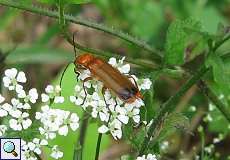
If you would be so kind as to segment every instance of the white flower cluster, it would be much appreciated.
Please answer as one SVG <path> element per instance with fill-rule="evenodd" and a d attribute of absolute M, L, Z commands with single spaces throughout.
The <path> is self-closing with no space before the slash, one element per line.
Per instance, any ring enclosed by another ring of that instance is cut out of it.
<path fill-rule="evenodd" d="M 35 154 L 40 155 L 41 155 L 42 152 L 41 147 L 46 146 L 48 146 L 48 141 L 44 139 L 42 139 L 34 138 L 32 142 L 28 142 L 28 144 L 26 141 L 22 140 L 21 147 L 22 145 L 22 157 L 20 157 L 24 160 L 37 160 L 37 156 L 36 158 Z M 63 157 L 63 152 L 60 151 L 57 145 L 54 145 L 51 149 L 51 154 L 50 154 L 52 158 L 57 159 L 59 159 Z"/>
<path fill-rule="evenodd" d="M 3 79 L 4 86 L 16 96 L 10 100 L 6 101 L 4 97 L 0 94 L 0 118 L 7 117 L 3 124 L 0 125 L 0 136 L 4 136 L 9 127 L 14 132 L 21 132 L 19 131 L 30 129 L 32 124 L 32 115 L 29 114 L 32 107 L 34 105 L 38 102 L 39 96 L 44 104 L 42 105 L 40 110 L 36 112 L 35 119 L 34 121 L 39 121 L 40 126 L 37 128 L 39 133 L 38 137 L 33 137 L 34 139 L 30 142 L 23 141 L 22 146 L 22 159 L 29 160 L 37 160 L 36 155 L 40 155 L 42 152 L 41 148 L 45 146 L 51 149 L 51 153 L 50 156 L 56 159 L 59 159 L 63 157 L 63 153 L 59 149 L 58 145 L 52 146 L 48 145 L 48 140 L 53 139 L 57 136 L 57 134 L 65 136 L 69 133 L 69 130 L 76 131 L 79 127 L 79 119 L 78 114 L 55 108 L 52 104 L 63 103 L 65 98 L 61 96 L 61 90 L 60 86 L 55 86 L 49 85 L 45 88 L 45 92 L 40 96 L 35 88 L 30 89 L 28 92 L 24 90 L 23 85 L 27 80 L 24 72 L 18 71 L 14 68 L 6 70 Z M 84 84 L 87 90 L 92 90 L 93 92 L 85 94 L 83 86 L 83 81 L 79 81 L 75 88 L 75 92 L 73 96 L 70 96 L 70 101 L 76 105 L 81 107 L 95 119 L 99 119 L 101 125 L 98 129 L 98 132 L 103 133 L 110 132 L 115 139 L 120 139 L 122 136 L 122 126 L 128 124 L 130 120 L 136 123 L 140 123 L 140 107 L 144 105 L 143 101 L 140 99 L 136 99 L 135 103 L 125 103 L 114 95 L 110 94 L 110 90 L 106 90 L 104 96 L 102 93 L 103 84 L 99 81 L 95 80 L 90 80 Z M 110 58 L 109 63 L 116 68 L 123 74 L 129 74 L 130 68 L 130 64 L 123 64 L 124 58 L 118 61 L 114 58 Z M 136 81 L 140 90 L 150 89 L 151 85 L 151 81 L 148 79 L 139 79 L 135 76 L 131 75 Z M 84 70 L 79 77 L 82 80 L 90 76 L 90 70 Z M 86 96 L 86 102 L 83 101 Z M 148 155 L 147 158 L 152 156 Z M 150 160 L 156 160 L 154 159 L 147 159 Z"/>
<path fill-rule="evenodd" d="M 152 154 L 147 154 L 149 155 L 144 155 L 139 157 L 138 156 L 136 160 L 157 160 L 157 159 L 156 155 Z"/>
<path fill-rule="evenodd" d="M 28 94 L 25 92 L 21 83 L 25 83 L 27 80 L 24 72 L 18 72 L 17 69 L 13 68 L 5 70 L 5 74 L 3 78 L 3 82 L 5 87 L 9 89 L 11 91 L 15 91 L 16 97 L 11 99 L 10 103 L 6 103 L 8 102 L 2 103 L 6 100 L 5 99 L 1 94 L 0 97 L 0 117 L 4 117 L 8 116 L 9 120 L 9 126 L 12 130 L 19 131 L 27 129 L 31 126 L 32 122 L 30 118 L 28 113 L 31 108 L 31 104 L 37 103 L 38 95 L 37 91 L 34 87 L 30 90 L 29 90 Z M 5 132 L 7 130 L 7 126 L 3 125 L 1 125 L 0 130 L 0 135 L 2 136 Z"/>
<path fill-rule="evenodd" d="M 82 107 L 85 111 L 89 112 L 93 118 L 97 118 L 101 121 L 102 125 L 98 129 L 98 133 L 105 133 L 110 132 L 116 140 L 122 138 L 122 125 L 128 124 L 129 120 L 132 119 L 136 123 L 140 123 L 140 107 L 145 105 L 141 99 L 137 99 L 134 103 L 128 104 L 130 103 L 125 103 L 121 100 L 115 96 L 111 94 L 110 90 L 106 89 L 104 97 L 102 94 L 101 95 L 103 86 L 102 82 L 95 80 L 91 80 L 83 83 L 87 90 L 91 89 L 93 92 L 86 95 L 83 86 L 82 82 L 85 78 L 90 77 L 90 70 L 83 70 L 79 76 L 80 81 L 75 87 L 75 94 L 72 96 L 70 96 L 70 101 L 76 105 Z M 118 61 L 114 58 L 110 58 L 108 63 L 115 67 L 123 74 L 128 75 L 130 71 L 130 64 L 124 64 L 124 58 Z M 136 80 L 139 89 L 142 90 L 150 89 L 152 82 L 148 79 L 139 79 L 134 75 L 130 75 Z M 129 79 L 133 82 L 134 83 L 133 79 Z M 84 102 L 85 96 L 86 98 Z"/>
<path fill-rule="evenodd" d="M 24 89 L 22 84 L 26 82 L 27 80 L 24 72 L 21 71 L 19 72 L 14 68 L 6 70 L 3 79 L 4 86 L 10 91 L 14 91 L 15 97 L 10 100 L 10 103 L 5 102 L 5 98 L 0 94 L 0 117 L 2 118 L 6 117 L 8 121 L 4 121 L 4 124 L 0 125 L 0 136 L 4 136 L 4 135 L 9 128 L 16 132 L 29 129 L 33 122 L 30 118 L 29 111 L 32 107 L 37 101 L 39 97 L 37 90 L 34 88 L 30 89 L 27 93 Z M 36 121 L 40 121 L 42 125 L 38 128 L 38 132 L 40 132 L 39 139 L 35 137 L 32 142 L 27 142 L 23 141 L 22 146 L 22 159 L 27 160 L 37 160 L 35 154 L 40 155 L 42 146 L 48 146 L 48 139 L 53 139 L 56 137 L 56 133 L 66 136 L 68 134 L 68 130 L 69 126 L 75 132 L 79 126 L 79 118 L 76 113 L 71 113 L 68 111 L 57 109 L 52 109 L 46 104 L 41 107 L 41 111 L 36 113 L 35 117 Z M 45 93 L 41 94 L 41 98 L 42 102 L 46 102 L 50 104 L 55 103 L 64 103 L 64 97 L 60 96 L 61 89 L 60 86 L 56 86 L 48 85 L 45 89 Z M 50 155 L 56 159 L 63 157 L 63 153 L 59 149 L 57 145 L 53 146 L 50 146 L 52 151 Z"/>
<path fill-rule="evenodd" d="M 68 111 L 66 111 L 58 109 L 52 109 L 47 105 L 43 106 L 42 105 L 41 110 L 43 112 L 36 112 L 36 117 L 34 117 L 38 120 L 40 120 L 43 125 L 43 127 L 40 127 L 39 130 L 42 136 L 43 135 L 44 135 L 46 139 L 54 139 L 56 136 L 56 132 L 60 133 L 58 134 L 66 136 L 68 134 L 68 130 L 69 126 L 73 131 L 76 131 L 78 129 L 79 125 L 79 118 L 76 113 L 72 113 L 72 114 Z"/>

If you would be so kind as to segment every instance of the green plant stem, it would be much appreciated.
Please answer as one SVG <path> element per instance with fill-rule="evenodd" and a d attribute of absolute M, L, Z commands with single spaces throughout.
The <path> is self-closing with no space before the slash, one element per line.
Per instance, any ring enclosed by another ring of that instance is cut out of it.
<path fill-rule="evenodd" d="M 87 52 L 97 55 L 103 56 L 108 58 L 113 57 L 120 58 L 120 57 L 113 53 L 107 52 L 100 50 L 98 50 L 91 48 L 83 46 L 82 45 L 78 43 L 73 41 L 73 40 L 69 34 L 67 30 L 66 24 L 65 23 L 64 6 L 62 5 L 60 6 L 59 7 L 59 22 L 62 33 L 65 39 L 72 45 L 76 47 L 76 48 L 81 50 Z M 153 64 L 142 62 L 139 60 L 128 58 L 127 57 L 126 61 L 131 63 L 134 64 L 144 67 L 154 69 L 158 68 L 157 67 L 157 66 Z"/>
<path fill-rule="evenodd" d="M 4 59 L 3 57 L 2 59 L 3 55 L 1 51 L 0 52 L 0 94 L 2 91 L 2 79 L 3 75 L 2 77 L 3 73 L 3 70 L 5 66 Z"/>
<path fill-rule="evenodd" d="M 100 151 L 100 147 L 102 138 L 102 133 L 99 133 L 98 136 L 97 144 L 96 149 L 95 160 L 98 160 Z"/>
<path fill-rule="evenodd" d="M 223 44 L 230 39 L 230 35 L 229 35 L 222 40 L 216 43 L 216 44 L 213 50 L 214 52 Z"/>
<path fill-rule="evenodd" d="M 70 22 L 81 25 L 87 26 L 87 27 L 102 31 L 109 34 L 113 35 L 129 42 L 134 45 L 138 46 L 151 53 L 152 53 L 153 61 L 154 59 L 156 63 L 160 64 L 162 59 L 162 57 L 159 51 L 158 51 L 154 48 L 146 43 L 142 40 L 138 40 L 138 39 L 131 36 L 127 34 L 122 32 L 123 31 L 118 31 L 112 28 L 107 27 L 101 24 L 99 24 L 85 20 L 80 19 L 69 15 L 64 15 L 65 19 Z M 18 3 L 14 1 L 4 0 L 0 0 L 0 4 L 2 5 L 11 7 L 15 8 L 42 15 L 54 18 L 59 18 L 59 13 L 56 11 L 51 11 L 33 6 L 26 5 L 22 3 Z"/>
<path fill-rule="evenodd" d="M 10 49 L 4 53 L 0 50 L 0 93 L 2 90 L 2 76 L 3 78 L 2 74 L 3 76 L 3 71 L 6 66 L 5 61 L 6 59 L 9 55 L 10 54 L 16 49 L 16 46 L 15 46 L 11 49 Z"/>
<path fill-rule="evenodd" d="M 205 65 L 202 65 L 198 71 L 183 85 L 175 95 L 170 97 L 162 106 L 160 112 L 158 112 L 158 113 L 154 119 L 147 132 L 147 136 L 145 137 L 143 142 L 139 151 L 139 155 L 142 155 L 148 147 L 149 143 L 150 143 L 150 139 L 152 135 L 158 127 L 158 126 L 163 120 L 165 116 L 166 115 L 171 112 L 173 111 L 174 104 L 182 97 L 184 93 L 196 83 L 200 82 L 200 80 L 205 73 L 210 69 L 205 67 Z M 218 100 L 218 99 L 212 91 L 203 85 L 204 86 L 200 86 L 205 95 L 209 97 L 209 98 L 218 108 L 229 121 L 230 112 L 221 101 Z M 214 53 L 218 48 L 228 40 L 230 39 L 230 35 L 229 35 L 221 41 L 215 44 L 215 45 L 213 48 L 211 47 L 210 53 Z"/>
<path fill-rule="evenodd" d="M 119 58 L 121 57 L 117 55 L 109 52 L 107 52 L 100 50 L 95 49 L 83 46 L 80 44 L 76 42 L 73 42 L 73 41 L 67 33 L 65 33 L 65 37 L 70 44 L 76 47 L 76 48 L 81 50 L 87 52 L 100 56 L 107 57 L 107 58 L 114 57 Z M 126 61 L 127 62 L 140 66 L 148 68 L 155 69 L 159 68 L 160 67 L 152 63 L 147 63 L 137 59 L 129 58 L 127 56 Z"/>
<path fill-rule="evenodd" d="M 220 111 L 229 122 L 230 122 L 230 112 L 227 106 L 221 102 L 215 94 L 207 85 L 204 81 L 200 80 L 198 83 L 198 86 L 200 89 L 204 94 L 205 95 L 209 98 L 209 100 L 213 102 L 214 105 L 215 103 L 215 105 Z"/>
<path fill-rule="evenodd" d="M 204 66 L 202 66 L 186 83 L 182 86 L 176 94 L 172 96 L 162 105 L 160 110 L 154 119 L 147 132 L 147 135 L 144 140 L 141 146 L 141 148 L 139 152 L 139 155 L 142 155 L 148 147 L 149 142 L 151 137 L 154 132 L 155 129 L 158 128 L 159 123 L 162 122 L 165 116 L 166 115 L 171 112 L 172 112 L 175 107 L 175 103 L 184 95 L 184 93 L 200 80 L 200 79 L 208 70 L 209 69 Z"/>
<path fill-rule="evenodd" d="M 42 160 L 42 159 L 37 153 L 33 152 L 35 156 L 37 159 L 38 160 Z"/>
<path fill-rule="evenodd" d="M 74 160 L 82 160 L 83 158 L 83 151 L 85 142 L 85 138 L 87 130 L 88 125 L 89 115 L 87 112 L 84 112 L 82 122 L 81 121 L 80 133 L 77 141 L 76 144 L 74 152 Z"/>
<path fill-rule="evenodd" d="M 205 159 L 204 158 L 204 153 L 205 141 L 205 137 L 203 127 L 201 131 L 200 131 L 201 145 L 201 160 Z"/>

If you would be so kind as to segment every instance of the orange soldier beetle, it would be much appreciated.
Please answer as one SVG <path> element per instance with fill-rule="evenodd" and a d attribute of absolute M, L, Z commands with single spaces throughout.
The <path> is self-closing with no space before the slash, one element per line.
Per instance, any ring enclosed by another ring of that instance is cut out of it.
<path fill-rule="evenodd" d="M 104 84 L 102 91 L 102 92 L 104 96 L 105 89 L 109 89 L 114 93 L 122 100 L 126 103 L 130 103 L 134 102 L 138 98 L 142 99 L 143 97 L 140 92 L 138 88 L 137 84 L 135 80 L 132 76 L 127 76 L 123 74 L 117 69 L 115 68 L 111 65 L 100 58 L 94 56 L 90 54 L 86 53 L 77 57 L 76 58 L 74 62 L 76 68 L 85 69 L 89 69 L 91 73 L 91 77 L 89 77 L 83 80 L 83 86 L 86 94 L 87 94 L 84 85 L 85 82 L 94 78 L 100 81 Z M 129 78 L 133 78 L 135 83 L 135 86 L 129 79 Z M 75 68 L 75 73 L 79 74 L 76 70 Z M 86 97 L 84 100 L 85 101 Z"/>
<path fill-rule="evenodd" d="M 77 71 L 77 67 L 80 70 L 85 69 L 89 69 L 91 73 L 91 77 L 88 77 L 83 80 L 83 86 L 85 94 L 85 96 L 82 105 L 83 105 L 87 97 L 87 91 L 86 91 L 84 83 L 94 78 L 102 82 L 104 85 L 102 89 L 102 93 L 105 101 L 105 99 L 104 94 L 106 89 L 110 89 L 113 92 L 122 100 L 126 103 L 133 103 L 137 98 L 143 99 L 143 97 L 141 93 L 138 88 L 137 84 L 135 80 L 132 76 L 122 74 L 119 70 L 115 68 L 111 65 L 100 58 L 94 56 L 88 53 L 83 54 L 79 56 L 76 56 L 76 49 L 74 44 L 74 48 L 75 56 L 76 57 L 74 62 L 73 62 L 75 66 L 74 71 L 77 75 L 77 81 L 80 74 L 80 73 L 81 72 Z M 64 76 L 64 74 L 70 64 L 71 63 L 69 63 L 64 70 L 62 74 L 60 82 L 60 87 Z M 131 82 L 129 78 L 133 79 L 135 83 L 135 85 Z M 74 42 L 74 34 L 73 36 L 73 44 Z"/>

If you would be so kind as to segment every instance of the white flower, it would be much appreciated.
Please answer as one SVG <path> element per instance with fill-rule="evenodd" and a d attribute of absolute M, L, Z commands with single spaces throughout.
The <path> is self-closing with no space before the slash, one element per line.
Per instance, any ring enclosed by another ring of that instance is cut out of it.
<path fill-rule="evenodd" d="M 109 108 L 112 114 L 112 116 L 111 114 L 112 120 L 116 119 L 125 124 L 127 124 L 129 119 L 130 118 L 126 115 L 126 111 L 125 108 L 123 108 L 119 106 L 110 105 Z"/>
<path fill-rule="evenodd" d="M 21 154 L 22 153 L 21 155 L 21 159 L 24 160 L 37 160 L 36 156 L 35 158 L 33 154 L 30 150 L 22 150 Z"/>
<path fill-rule="evenodd" d="M 45 91 L 46 93 L 41 94 L 42 102 L 48 102 L 49 100 L 53 100 L 55 104 L 56 103 L 63 103 L 64 101 L 64 97 L 60 96 L 61 90 L 60 86 L 58 85 L 55 86 L 49 85 L 45 88 Z"/>
<path fill-rule="evenodd" d="M 210 154 L 212 153 L 214 149 L 214 145 L 212 144 L 210 144 L 210 145 L 204 148 L 204 151 Z"/>
<path fill-rule="evenodd" d="M 63 152 L 60 151 L 57 145 L 55 145 L 54 147 L 53 145 L 51 156 L 52 157 L 56 159 L 59 159 L 63 157 Z"/>
<path fill-rule="evenodd" d="M 126 74 L 130 72 L 130 65 L 128 64 L 126 64 L 118 68 L 118 69 L 121 73 Z"/>
<path fill-rule="evenodd" d="M 169 146 L 169 142 L 167 141 L 163 141 L 160 146 L 161 150 L 165 151 Z"/>
<path fill-rule="evenodd" d="M 127 111 L 127 116 L 131 118 L 133 118 L 133 119 L 135 123 L 139 123 L 140 121 L 140 117 L 139 112 L 140 114 L 140 109 L 138 108 L 136 108 L 132 105 L 127 105 L 124 107 Z"/>
<path fill-rule="evenodd" d="M 85 78 L 90 77 L 90 72 L 87 68 L 87 70 L 83 70 L 79 76 L 80 81 L 81 80 L 84 80 Z M 89 83 L 85 85 L 87 86 L 85 87 L 89 88 L 88 84 L 89 85 L 91 84 Z"/>
<path fill-rule="evenodd" d="M 34 153 L 32 152 L 31 151 L 28 146 L 27 142 L 22 139 L 21 140 L 21 159 L 24 160 L 38 160 L 36 159 L 38 158 L 34 157 Z"/>
<path fill-rule="evenodd" d="M 190 111 L 195 112 L 196 110 L 196 106 L 190 106 L 189 109 Z"/>
<path fill-rule="evenodd" d="M 150 89 L 150 88 L 152 84 L 151 80 L 148 78 L 144 79 L 139 81 L 141 81 L 141 85 L 140 83 L 139 89 L 144 89 L 142 90 Z"/>
<path fill-rule="evenodd" d="M 224 139 L 224 138 L 223 134 L 219 134 L 217 138 L 216 136 L 213 140 L 214 145 L 215 144 L 218 143 Z"/>
<path fill-rule="evenodd" d="M 11 105 L 7 103 L 5 103 L 2 107 L 9 112 L 10 115 L 14 117 L 18 117 L 23 113 L 19 110 L 23 108 L 23 104 L 21 103 L 20 102 L 18 99 L 12 98 L 11 101 L 12 105 Z"/>
<path fill-rule="evenodd" d="M 5 99 L 0 93 L 0 103 L 4 102 L 5 100 Z"/>
<path fill-rule="evenodd" d="M 116 140 L 121 138 L 122 136 L 121 123 L 119 121 L 115 120 L 114 121 L 109 123 L 108 126 L 108 127 L 104 125 L 102 125 L 102 126 L 98 128 L 98 132 L 101 133 L 105 133 L 109 131 L 110 131 L 110 132 L 114 138 Z"/>
<path fill-rule="evenodd" d="M 116 58 L 112 57 L 111 57 L 108 62 L 110 64 L 114 67 L 116 67 L 117 63 Z"/>
<path fill-rule="evenodd" d="M 64 101 L 64 97 L 60 96 L 56 96 L 54 99 L 54 103 L 63 103 Z"/>
<path fill-rule="evenodd" d="M 109 59 L 108 63 L 112 65 L 114 67 L 118 69 L 121 73 L 126 74 L 130 72 L 130 65 L 129 64 L 125 64 L 124 66 L 123 62 L 125 59 L 125 57 L 124 57 L 120 60 L 119 60 L 117 64 L 117 60 L 113 57 Z"/>
<path fill-rule="evenodd" d="M 109 119 L 109 115 L 108 110 L 105 105 L 104 101 L 100 100 L 99 100 L 97 105 L 94 107 L 93 108 L 93 109 L 91 114 L 93 118 L 97 118 L 98 114 L 101 120 L 102 121 L 106 121 L 106 123 Z"/>
<path fill-rule="evenodd" d="M 64 113 L 63 126 L 60 127 L 58 131 L 59 134 L 62 135 L 66 136 L 68 133 L 68 126 L 70 126 L 70 128 L 74 131 L 76 131 L 78 129 L 79 125 L 79 118 L 76 113 L 72 113 L 70 117 L 69 118 L 70 112 L 67 111 Z"/>
<path fill-rule="evenodd" d="M 50 97 L 46 94 L 43 93 L 41 94 L 42 102 L 48 102 Z"/>
<path fill-rule="evenodd" d="M 31 107 L 29 103 L 30 102 L 34 104 L 34 102 L 35 104 L 38 98 L 38 94 L 37 89 L 33 88 L 31 89 L 30 89 L 28 94 L 27 96 L 24 90 L 22 90 L 19 94 L 18 92 L 18 97 L 21 98 L 23 98 L 25 103 L 23 106 L 23 109 L 31 109 Z"/>
<path fill-rule="evenodd" d="M 157 160 L 156 155 L 149 154 L 146 156 L 147 155 L 140 156 L 142 157 L 137 157 L 137 159 L 135 160 Z"/>
<path fill-rule="evenodd" d="M 110 130 L 109 129 L 107 126 L 103 125 L 102 126 L 98 128 L 98 132 L 101 133 L 106 133 Z"/>
<path fill-rule="evenodd" d="M 47 115 L 48 117 L 49 111 L 50 109 L 48 105 L 45 105 L 41 107 L 41 111 L 43 112 L 36 112 L 36 116 L 34 117 L 38 120 L 42 120 L 40 121 L 42 122 L 46 121 Z"/>
<path fill-rule="evenodd" d="M 14 115 L 16 119 L 10 119 L 9 121 L 10 127 L 14 130 L 22 131 L 20 130 L 25 129 L 26 129 L 31 126 L 32 122 L 29 118 L 28 119 L 29 114 L 25 112 L 23 114 L 22 112 L 18 115 Z"/>
<path fill-rule="evenodd" d="M 19 101 L 21 100 L 14 98 L 11 99 L 12 108 L 13 110 L 22 109 L 31 109 L 31 107 L 29 103 L 24 103 L 24 104 Z"/>
<path fill-rule="evenodd" d="M 7 129 L 7 126 L 5 125 L 0 125 L 0 137 L 4 135 Z"/>
<path fill-rule="evenodd" d="M 213 119 L 210 114 L 207 114 L 205 118 L 204 116 L 204 121 L 207 122 L 212 122 L 213 120 Z"/>
<path fill-rule="evenodd" d="M 62 116 L 63 118 L 63 112 L 65 111 L 57 109 L 52 109 L 48 107 L 50 106 L 46 105 L 44 106 L 42 106 L 41 109 L 42 112 L 36 112 L 36 116 L 35 117 L 36 119 L 41 121 L 44 125 L 50 127 L 51 130 L 53 131 L 57 131 L 59 127 L 63 122 Z"/>
<path fill-rule="evenodd" d="M 3 78 L 3 82 L 5 87 L 6 87 L 10 90 L 16 90 L 16 92 L 21 92 L 19 91 L 23 89 L 23 87 L 19 84 L 18 83 L 18 82 L 23 83 L 27 82 L 26 81 L 25 73 L 20 71 L 21 72 L 16 71 L 18 70 L 14 68 L 10 69 L 5 70 L 5 76 Z"/>
<path fill-rule="evenodd" d="M 40 134 L 45 136 L 46 139 L 54 139 L 56 137 L 56 133 L 53 131 L 52 131 L 50 127 L 46 126 L 43 127 L 45 128 L 39 127 Z"/>
<path fill-rule="evenodd" d="M 34 152 L 40 155 L 41 153 L 41 147 L 44 146 L 48 145 L 48 144 L 47 140 L 41 139 L 43 140 L 37 139 L 39 138 L 35 138 L 34 137 L 33 142 L 29 142 L 28 145 L 29 149 Z"/>
<path fill-rule="evenodd" d="M 22 109 L 23 108 L 23 104 L 19 102 L 21 101 L 17 100 L 19 99 L 13 98 L 11 100 L 12 107 L 15 109 Z"/>
<path fill-rule="evenodd" d="M 215 105 L 214 105 L 211 103 L 209 103 L 209 111 L 213 111 L 215 109 Z"/>
<path fill-rule="evenodd" d="M 83 103 L 83 99 L 79 97 L 71 96 L 70 97 L 70 101 L 73 103 L 75 103 L 75 105 L 81 105 Z"/>

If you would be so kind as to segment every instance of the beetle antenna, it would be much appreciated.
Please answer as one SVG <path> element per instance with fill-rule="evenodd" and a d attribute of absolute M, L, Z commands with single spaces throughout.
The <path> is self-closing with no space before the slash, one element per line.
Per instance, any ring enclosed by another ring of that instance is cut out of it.
<path fill-rule="evenodd" d="M 72 63 L 74 62 L 69 62 L 65 67 L 62 73 L 61 78 L 59 84 L 62 89 L 62 83 L 64 75 L 67 69 L 71 63 Z M 61 96 L 61 91 L 60 94 Z"/>
<path fill-rule="evenodd" d="M 76 30 L 73 34 L 72 41 L 73 39 L 73 44 L 75 55 L 76 58 L 77 56 L 77 52 L 75 44 L 75 35 L 77 32 Z"/>

